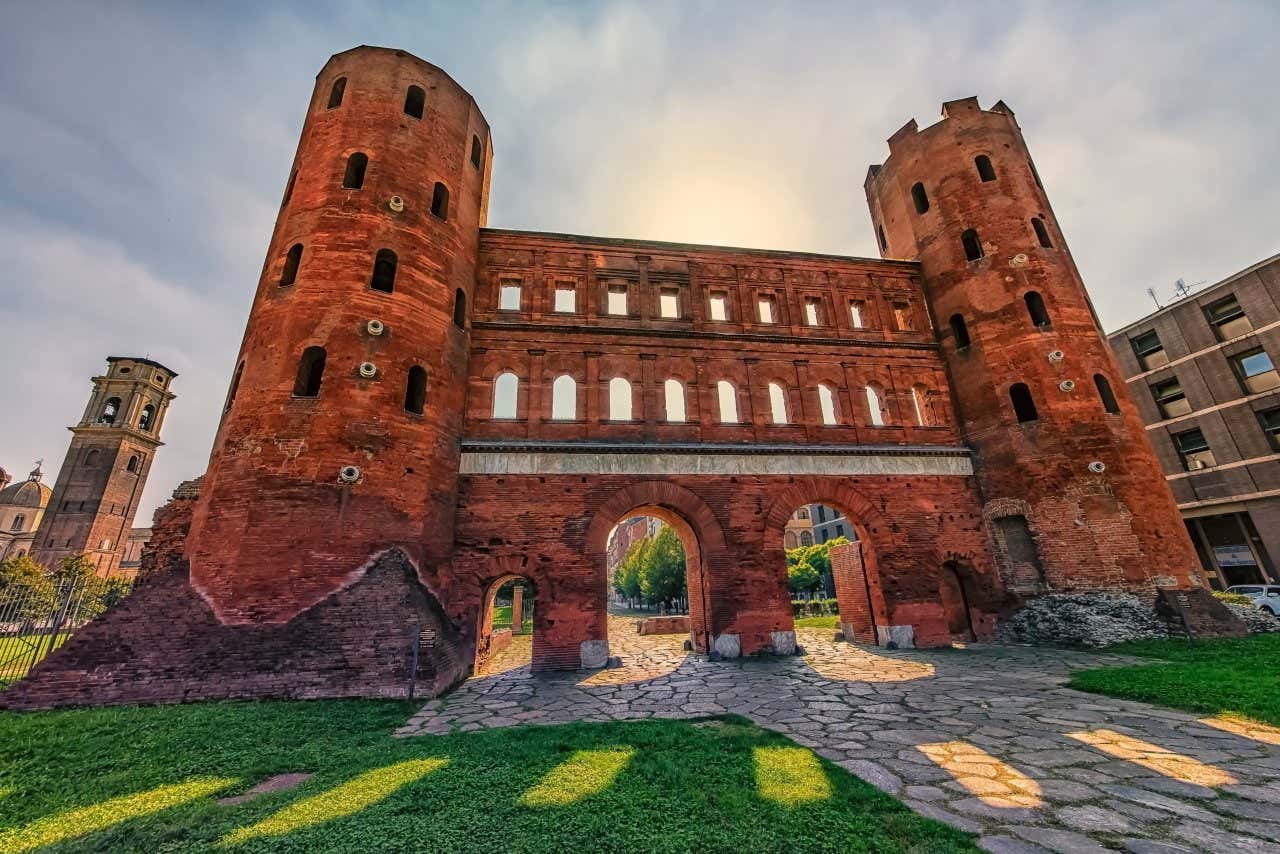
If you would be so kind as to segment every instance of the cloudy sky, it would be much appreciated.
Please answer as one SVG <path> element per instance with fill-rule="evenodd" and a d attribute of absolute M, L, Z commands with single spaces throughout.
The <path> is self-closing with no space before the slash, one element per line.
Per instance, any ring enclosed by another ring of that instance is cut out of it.
<path fill-rule="evenodd" d="M 42 456 L 51 483 L 90 387 L 107 354 L 147 355 L 179 371 L 174 402 L 137 524 L 144 524 L 177 483 L 202 471 L 315 75 L 330 54 L 361 43 L 400 47 L 442 66 L 475 96 L 493 128 L 495 155 L 491 226 L 876 256 L 861 186 L 866 167 L 885 158 L 885 139 L 910 118 L 931 124 L 942 101 L 978 94 L 984 106 L 1002 98 L 1016 110 L 1062 225 L 1107 327 L 1118 327 L 1151 309 L 1147 287 L 1168 295 L 1176 279 L 1212 282 L 1280 250 L 1280 50 L 1280 3 L 1123 3 L 644 2 L 636 3 L 239 3 L 9 2 L 0 36 L 0 307 L 0 464 L 20 477 Z"/>

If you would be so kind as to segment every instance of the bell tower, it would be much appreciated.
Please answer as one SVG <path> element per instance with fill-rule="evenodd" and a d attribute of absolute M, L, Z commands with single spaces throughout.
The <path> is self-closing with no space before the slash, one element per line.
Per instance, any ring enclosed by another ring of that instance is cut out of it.
<path fill-rule="evenodd" d="M 984 516 L 1006 587 L 1018 596 L 1076 589 L 1138 590 L 1199 586 L 1198 562 L 1137 410 L 1130 400 L 1013 113 L 1003 102 L 982 110 L 975 97 L 944 103 L 941 121 L 920 131 L 913 119 L 889 139 L 889 159 L 869 169 L 865 189 L 882 257 L 920 261 L 923 286 L 938 331 L 961 425 L 971 449 L 984 502 Z"/>
<path fill-rule="evenodd" d="M 117 572 L 156 451 L 163 444 L 159 437 L 168 406 L 175 396 L 169 389 L 176 373 L 156 362 L 143 358 L 109 356 L 106 374 L 92 378 L 93 390 L 80 423 L 70 428 L 73 437 L 34 540 L 31 558 L 51 569 L 66 556 L 83 553 L 97 564 L 100 575 L 109 576 Z"/>

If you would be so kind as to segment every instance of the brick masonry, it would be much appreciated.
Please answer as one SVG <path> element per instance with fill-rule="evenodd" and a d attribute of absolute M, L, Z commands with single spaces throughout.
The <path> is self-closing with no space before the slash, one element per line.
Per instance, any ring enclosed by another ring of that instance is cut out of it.
<path fill-rule="evenodd" d="M 227 696 L 385 695 L 402 689 L 406 627 L 429 616 L 442 649 L 432 661 L 431 690 L 443 688 L 492 651 L 492 595 L 507 581 L 524 578 L 534 596 L 533 669 L 602 667 L 609 657 L 606 554 L 609 530 L 631 515 L 654 515 L 673 527 L 687 553 L 692 647 L 728 657 L 795 647 L 782 541 L 786 521 L 800 505 L 819 503 L 841 510 L 859 536 L 857 561 L 838 557 L 837 589 L 857 638 L 925 646 L 989 635 L 1002 610 L 1042 590 L 1192 588 L 1194 556 L 1135 410 L 1118 380 L 1119 414 L 1102 410 L 1091 376 L 1118 374 L 1008 108 L 979 109 L 974 99 L 946 104 L 944 122 L 919 132 L 912 122 L 890 140 L 891 157 L 867 178 L 872 211 L 888 260 L 484 229 L 492 145 L 475 101 L 441 70 L 399 51 L 362 47 L 334 56 L 319 74 L 200 495 L 190 510 L 190 587 L 177 568 L 48 661 L 20 696 L 28 703 Z M 481 452 L 595 454 L 589 474 L 535 466 L 515 474 L 463 463 Z M 894 466 L 835 476 L 801 463 L 844 455 L 893 455 Z M 327 357 L 318 395 L 293 393 L 304 348 L 323 347 Z M 369 287 L 375 251 L 393 248 L 399 261 L 392 293 Z M 151 561 L 169 565 L 186 510 L 172 507 Z M 1034 424 L 1015 420 L 1008 387 L 1026 382 L 1040 411 Z M 412 366 L 428 371 L 424 412 L 406 411 L 406 385 Z M 552 418 L 552 384 L 566 375 L 575 381 L 571 417 Z M 495 410 L 496 380 L 510 373 L 517 383 L 514 414 Z M 977 226 L 988 256 L 966 262 L 958 233 Z M 912 182 L 928 183 L 934 206 L 923 218 L 908 209 Z M 1029 324 L 1024 291 L 1041 292 L 1053 322 Z M 351 153 L 370 156 L 362 187 L 342 187 Z M 945 318 L 966 312 L 974 342 L 959 349 Z M 999 179 L 985 184 L 972 172 L 975 153 L 990 153 Z M 610 411 L 610 384 L 623 379 L 631 390 L 630 410 Z M 405 114 L 408 86 L 426 89 L 424 119 Z M 1056 248 L 1038 249 L 1027 222 L 1043 217 Z M 449 210 L 428 210 L 435 182 L 449 187 Z M 304 246 L 294 278 L 284 268 L 294 245 Z M 573 292 L 572 311 L 557 311 L 556 291 Z M 680 473 L 652 465 L 679 452 Z M 625 295 L 625 311 L 610 313 L 609 294 Z M 163 632 L 141 624 L 172 611 Z M 346 80 L 341 104 L 329 105 L 338 80 Z M 720 382 L 737 415 L 721 408 Z M 668 408 L 668 387 L 685 411 Z M 998 521 L 1020 515 L 1024 529 Z"/>

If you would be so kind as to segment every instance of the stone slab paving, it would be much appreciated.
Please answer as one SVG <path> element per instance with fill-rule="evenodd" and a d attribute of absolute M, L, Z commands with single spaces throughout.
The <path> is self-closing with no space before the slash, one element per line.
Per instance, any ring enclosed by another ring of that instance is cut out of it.
<path fill-rule="evenodd" d="M 591 673 L 530 673 L 527 642 L 513 644 L 481 675 L 427 704 L 396 733 L 402 736 L 517 725 L 646 718 L 683 718 L 735 712 L 787 736 L 900 799 L 920 813 L 978 834 L 985 849 L 1000 852 L 1184 851 L 1280 853 L 1280 730 L 1227 723 L 1209 725 L 1191 714 L 1067 690 L 1063 684 L 1074 669 L 1132 663 L 1117 655 L 983 644 L 962 649 L 891 651 L 832 642 L 830 630 L 799 630 L 804 656 L 712 662 L 682 650 L 683 636 L 638 636 L 632 618 L 610 617 L 610 646 L 624 666 Z"/>

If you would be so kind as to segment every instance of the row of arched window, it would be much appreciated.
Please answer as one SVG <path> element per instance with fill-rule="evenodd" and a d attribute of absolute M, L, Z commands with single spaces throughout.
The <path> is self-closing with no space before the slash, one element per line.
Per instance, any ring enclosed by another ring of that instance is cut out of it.
<path fill-rule="evenodd" d="M 349 155 L 345 167 L 342 185 L 344 189 L 358 190 L 363 188 L 369 161 L 368 155 L 363 152 L 356 151 Z M 447 220 L 449 211 L 449 190 L 443 182 L 434 182 L 430 211 L 432 215 L 442 220 Z M 287 202 L 289 193 L 285 196 Z"/>
<path fill-rule="evenodd" d="M 304 350 L 300 359 L 293 391 L 294 398 L 318 398 L 321 389 L 327 358 L 326 349 L 320 346 L 310 346 Z M 427 386 L 427 373 L 425 368 L 419 365 L 412 365 L 407 372 L 405 384 L 404 408 L 406 412 L 417 415 L 423 414 L 426 400 Z M 227 409 L 232 405 L 244 366 L 243 361 L 237 368 L 228 398 Z"/>
<path fill-rule="evenodd" d="M 573 421 L 579 419 L 578 382 L 571 376 L 563 373 L 552 381 L 551 420 Z M 496 376 L 493 383 L 492 419 L 514 419 L 518 417 L 519 378 L 514 372 L 504 371 Z M 627 378 L 613 377 L 608 382 L 608 421 L 635 421 L 633 385 Z M 669 378 L 663 382 L 664 419 L 668 423 L 687 423 L 686 386 L 679 379 Z M 728 380 L 720 380 L 715 384 L 719 423 L 729 425 L 742 423 L 738 408 L 739 396 L 736 385 Z M 892 421 L 887 405 L 887 395 L 883 387 L 873 383 L 864 387 L 861 393 L 866 403 L 869 425 L 884 426 Z M 771 424 L 788 425 L 794 423 L 789 408 L 787 391 L 780 383 L 770 382 L 767 386 Z M 915 385 L 909 391 L 915 425 L 932 427 L 936 422 L 929 390 L 924 385 Z M 841 424 L 835 388 L 821 382 L 815 389 L 822 425 L 837 426 Z"/>
<path fill-rule="evenodd" d="M 1009 388 L 1010 401 L 1019 424 L 1038 421 L 1038 413 L 1029 388 L 1025 383 L 1016 383 Z M 1120 414 L 1118 401 L 1107 378 L 1102 374 L 1098 373 L 1093 375 L 1094 386 L 1104 410 L 1107 414 Z"/>
<path fill-rule="evenodd" d="M 122 402 L 120 397 L 112 397 L 105 400 L 96 423 L 107 426 L 113 426 L 117 419 Z M 155 405 L 146 404 L 140 413 L 137 427 L 140 431 L 149 432 L 153 431 L 156 411 Z"/>
<path fill-rule="evenodd" d="M 1051 326 L 1052 322 L 1042 295 L 1036 291 L 1029 291 L 1024 294 L 1024 301 L 1029 319 L 1034 327 L 1041 329 Z M 971 337 L 964 317 L 957 312 L 950 317 L 949 322 L 957 350 L 964 350 L 971 346 Z"/>

